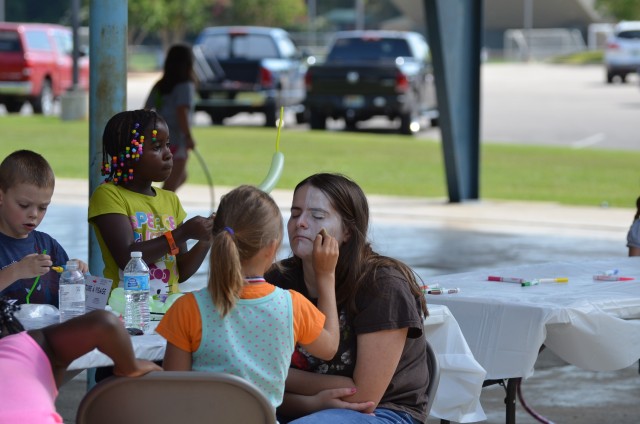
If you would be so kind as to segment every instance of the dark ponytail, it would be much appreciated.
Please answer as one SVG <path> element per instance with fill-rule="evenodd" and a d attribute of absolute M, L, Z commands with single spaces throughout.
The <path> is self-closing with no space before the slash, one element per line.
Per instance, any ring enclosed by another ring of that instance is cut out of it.
<path fill-rule="evenodd" d="M 14 315 L 15 311 L 20 309 L 19 305 L 12 303 L 5 297 L 0 297 L 0 339 L 8 335 L 15 334 L 25 330 L 24 328 L 18 319 Z"/>

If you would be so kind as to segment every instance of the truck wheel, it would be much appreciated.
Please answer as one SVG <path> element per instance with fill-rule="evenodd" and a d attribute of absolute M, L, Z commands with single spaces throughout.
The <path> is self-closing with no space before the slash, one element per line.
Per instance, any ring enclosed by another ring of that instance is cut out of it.
<path fill-rule="evenodd" d="M 4 104 L 6 109 L 8 113 L 19 113 L 21 110 L 24 102 L 20 100 L 7 100 Z"/>
<path fill-rule="evenodd" d="M 39 95 L 31 102 L 33 107 L 34 113 L 49 116 L 53 114 L 54 100 L 53 92 L 50 80 L 45 79 L 42 84 L 41 90 Z"/>
<path fill-rule="evenodd" d="M 411 130 L 411 125 L 414 121 L 413 116 L 413 114 L 409 113 L 404 113 L 400 115 L 400 123 L 399 130 L 400 134 L 407 135 L 412 135 L 413 133 L 412 128 Z"/>
<path fill-rule="evenodd" d="M 357 120 L 345 118 L 345 127 L 347 131 L 356 131 L 357 129 L 357 125 L 356 127 L 357 121 L 355 121 Z"/>
<path fill-rule="evenodd" d="M 276 110 L 276 106 L 274 105 L 267 105 L 265 108 L 265 122 L 264 126 L 267 127 L 275 127 L 277 123 Z"/>
<path fill-rule="evenodd" d="M 213 112 L 209 112 L 209 115 L 211 119 L 213 125 L 223 125 L 224 116 L 221 114 Z"/>
<path fill-rule="evenodd" d="M 297 112 L 295 116 L 296 118 L 296 123 L 299 124 L 304 124 L 309 122 L 308 112 L 306 110 L 302 112 Z"/>
<path fill-rule="evenodd" d="M 320 113 L 315 111 L 310 111 L 310 125 L 311 129 L 316 130 L 325 130 L 326 128 L 326 117 Z"/>

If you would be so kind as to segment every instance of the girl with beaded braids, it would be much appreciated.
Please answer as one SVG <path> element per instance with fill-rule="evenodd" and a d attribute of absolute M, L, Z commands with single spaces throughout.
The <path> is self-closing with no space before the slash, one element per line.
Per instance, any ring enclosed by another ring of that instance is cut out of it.
<path fill-rule="evenodd" d="M 213 223 L 213 217 L 196 216 L 185 221 L 187 215 L 175 193 L 153 186 L 152 182 L 164 182 L 171 174 L 172 166 L 168 127 L 163 118 L 154 111 L 144 110 L 119 112 L 107 122 L 103 135 L 103 154 L 102 173 L 106 176 L 105 183 L 99 186 L 90 198 L 88 218 L 96 233 L 105 265 L 104 276 L 113 280 L 113 288 L 122 286 L 122 271 L 129 260 L 131 251 L 141 251 L 150 269 L 150 292 L 157 298 L 164 299 L 169 293 L 179 293 L 178 283 L 185 281 L 196 272 L 202 263 L 210 247 L 210 234 Z M 199 240 L 191 249 L 186 248 L 189 239 Z"/>
<path fill-rule="evenodd" d="M 309 351 L 325 359 L 333 358 L 338 345 L 338 326 L 333 273 L 338 256 L 338 247 L 336 239 L 320 231 L 314 238 L 314 260 L 320 273 L 318 308 L 296 291 L 279 289 L 267 282 L 262 276 L 273 262 L 283 237 L 283 224 L 279 208 L 269 195 L 253 186 L 240 186 L 222 197 L 214 222 L 213 240 L 208 288 L 189 293 L 177 299 L 155 330 L 168 340 L 163 363 L 164 370 L 193 370 L 231 373 L 257 384 L 275 408 L 282 402 L 285 381 L 295 344 L 299 343 Z"/>
<path fill-rule="evenodd" d="M 160 367 L 151 362 L 135 358 L 129 335 L 116 316 L 106 311 L 94 311 L 61 323 L 42 328 L 25 331 L 20 322 L 13 315 L 19 306 L 9 303 L 4 297 L 0 297 L 0 377 L 0 423 L 63 423 L 62 419 L 55 409 L 55 401 L 59 388 L 64 382 L 66 369 L 72 361 L 96 348 L 114 360 L 114 371 L 116 375 L 134 377 L 143 375 L 150 371 L 161 371 Z"/>

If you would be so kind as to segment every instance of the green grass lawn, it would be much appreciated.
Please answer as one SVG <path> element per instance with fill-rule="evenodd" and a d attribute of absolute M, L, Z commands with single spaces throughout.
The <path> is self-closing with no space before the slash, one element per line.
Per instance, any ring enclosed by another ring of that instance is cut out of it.
<path fill-rule="evenodd" d="M 490 199 L 547 201 L 579 205 L 600 205 L 604 203 L 614 207 L 633 207 L 640 191 L 637 167 L 640 162 L 640 152 L 599 150 L 483 143 L 481 148 L 480 183 L 480 198 Z M 303 178 L 313 173 L 324 171 L 344 173 L 356 180 L 368 194 L 376 194 L 446 198 L 447 193 L 441 144 L 437 142 L 398 135 L 325 131 L 306 131 L 288 130 L 284 127 L 281 134 L 280 147 L 285 156 L 285 168 L 277 188 L 290 189 Z M 195 127 L 194 134 L 198 148 L 212 176 L 215 185 L 233 186 L 246 183 L 258 185 L 267 173 L 275 147 L 276 128 L 218 127 Z M 57 118 L 6 116 L 0 118 L 1 137 L 0 156 L 4 157 L 13 150 L 24 148 L 39 152 L 48 158 L 58 178 L 88 178 L 88 122 L 63 122 Z M 207 184 L 205 174 L 197 158 L 193 156 L 189 163 L 189 184 Z"/>

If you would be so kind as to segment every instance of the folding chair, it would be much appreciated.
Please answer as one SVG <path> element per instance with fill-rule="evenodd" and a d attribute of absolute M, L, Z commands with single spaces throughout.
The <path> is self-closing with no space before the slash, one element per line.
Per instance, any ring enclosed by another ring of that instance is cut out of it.
<path fill-rule="evenodd" d="M 76 424 L 136 424 L 140 423 L 163 424 L 174 424 L 182 422 L 193 424 L 204 423 L 229 424 L 233 423 L 276 424 L 275 410 L 265 396 L 252 383 L 231 374 L 188 371 L 158 371 L 137 378 L 119 377 L 111 377 L 99 383 L 85 395 L 79 406 L 76 418 Z"/>
<path fill-rule="evenodd" d="M 428 399 L 426 411 L 428 416 L 432 407 L 436 392 L 439 384 L 440 376 L 440 370 L 438 361 L 436 355 L 428 341 L 426 343 L 427 357 L 427 361 L 429 373 L 429 382 L 427 387 L 427 391 Z"/>

